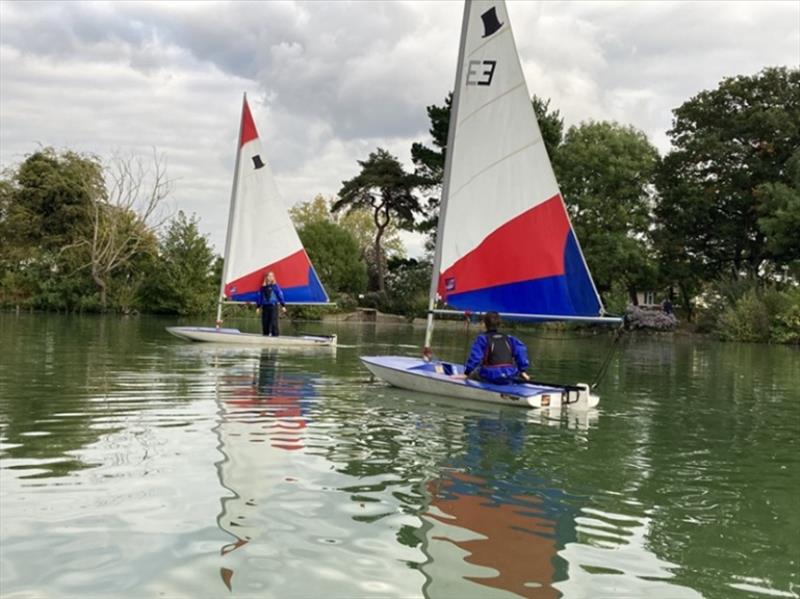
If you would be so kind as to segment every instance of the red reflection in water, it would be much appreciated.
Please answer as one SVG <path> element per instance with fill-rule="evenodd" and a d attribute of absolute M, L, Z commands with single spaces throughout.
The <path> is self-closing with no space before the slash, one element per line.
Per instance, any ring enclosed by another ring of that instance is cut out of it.
<path fill-rule="evenodd" d="M 258 427 L 268 432 L 252 431 L 248 441 L 257 443 L 265 440 L 257 438 L 262 435 L 270 438 L 272 447 L 290 451 L 303 449 L 304 445 L 301 433 L 307 426 L 301 404 L 305 384 L 303 380 L 294 380 L 275 373 L 272 368 L 266 369 L 262 362 L 256 381 L 248 377 L 225 377 L 225 382 L 233 387 L 223 399 L 226 406 L 232 408 L 226 415 L 226 420 L 252 421 L 253 425 L 264 422 Z"/>
<path fill-rule="evenodd" d="M 432 497 L 431 505 L 439 510 L 427 516 L 447 525 L 470 530 L 486 538 L 462 541 L 440 536 L 432 538 L 452 543 L 469 554 L 465 559 L 468 563 L 494 569 L 499 573 L 493 577 L 465 577 L 465 579 L 482 585 L 512 592 L 523 597 L 548 599 L 559 597 L 559 592 L 551 586 L 555 573 L 553 561 L 557 553 L 555 541 L 555 523 L 545 517 L 540 507 L 542 501 L 538 497 L 521 495 L 513 497 L 514 503 L 500 503 L 489 497 L 490 491 L 483 480 L 463 473 L 452 473 L 446 477 L 429 483 L 428 489 Z"/>

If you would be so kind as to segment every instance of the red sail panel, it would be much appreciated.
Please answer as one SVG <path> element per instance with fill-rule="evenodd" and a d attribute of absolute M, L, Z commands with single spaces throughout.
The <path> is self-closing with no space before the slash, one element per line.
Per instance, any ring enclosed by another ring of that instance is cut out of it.
<path fill-rule="evenodd" d="M 560 195 L 556 195 L 507 222 L 487 236 L 478 246 L 440 274 L 438 291 L 441 298 L 446 298 L 449 294 L 460 293 L 517 282 L 532 280 L 565 274 L 564 249 L 570 226 Z"/>

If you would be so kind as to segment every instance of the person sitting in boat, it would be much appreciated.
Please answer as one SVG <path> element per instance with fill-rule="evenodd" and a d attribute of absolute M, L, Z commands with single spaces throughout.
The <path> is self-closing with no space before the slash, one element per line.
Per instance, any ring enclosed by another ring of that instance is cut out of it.
<path fill-rule="evenodd" d="M 473 343 L 469 356 L 465 365 L 465 377 L 494 384 L 508 384 L 530 379 L 524 371 L 530 366 L 526 346 L 518 338 L 498 332 L 501 322 L 500 315 L 495 311 L 485 313 L 483 320 L 486 331 L 478 336 Z"/>
<path fill-rule="evenodd" d="M 262 334 L 265 336 L 279 336 L 279 305 L 281 310 L 284 314 L 286 310 L 283 292 L 276 280 L 274 273 L 271 271 L 266 273 L 258 298 L 257 304 L 261 313 L 262 327 Z"/>

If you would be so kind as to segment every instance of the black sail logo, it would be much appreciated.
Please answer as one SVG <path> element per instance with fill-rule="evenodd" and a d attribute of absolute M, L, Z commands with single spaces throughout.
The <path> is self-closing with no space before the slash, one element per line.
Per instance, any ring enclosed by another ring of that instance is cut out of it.
<path fill-rule="evenodd" d="M 484 33 L 483 38 L 489 37 L 498 31 L 504 24 L 500 23 L 496 12 L 496 8 L 492 7 L 481 15 L 484 27 Z"/>
<path fill-rule="evenodd" d="M 255 169 L 259 169 L 264 167 L 265 165 L 262 160 L 260 156 L 261 155 L 256 154 L 258 155 L 253 156 L 252 159 Z"/>

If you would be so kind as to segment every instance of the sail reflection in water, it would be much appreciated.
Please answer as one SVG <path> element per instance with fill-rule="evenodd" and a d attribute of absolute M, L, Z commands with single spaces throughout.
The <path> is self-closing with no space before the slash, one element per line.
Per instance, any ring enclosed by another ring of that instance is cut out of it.
<path fill-rule="evenodd" d="M 571 525 L 571 518 L 561 518 L 562 507 L 557 498 L 547 495 L 555 493 L 537 485 L 544 497 L 530 494 L 530 479 L 521 485 L 514 476 L 500 477 L 492 451 L 519 451 L 525 443 L 525 424 L 519 420 L 507 421 L 491 419 L 481 419 L 469 423 L 465 436 L 468 442 L 465 455 L 442 468 L 440 477 L 426 484 L 431 498 L 427 512 L 423 517 L 429 528 L 426 533 L 424 552 L 431 558 L 423 568 L 428 577 L 427 594 L 434 597 L 459 596 L 492 596 L 491 589 L 510 592 L 523 597 L 557 598 L 561 595 L 551 585 L 557 578 L 555 570 L 558 549 L 559 519 Z M 491 446 L 486 445 L 487 438 L 495 439 Z"/>
<path fill-rule="evenodd" d="M 556 481 L 548 481 L 537 472 L 536 461 L 541 461 L 543 471 L 552 471 L 553 461 L 559 458 L 546 448 L 548 437 L 526 438 L 532 429 L 521 419 L 506 421 L 502 416 L 498 419 L 483 418 L 465 421 L 463 456 L 451 458 L 440 468 L 439 476 L 425 483 L 429 501 L 423 520 L 423 550 L 429 560 L 421 567 L 427 578 L 425 593 L 428 597 L 514 596 L 542 598 L 608 596 L 640 596 L 699 597 L 694 590 L 674 584 L 673 564 L 663 561 L 646 548 L 648 519 L 635 514 L 606 513 L 586 505 L 592 499 L 567 494 Z M 589 420 L 551 419 L 540 424 L 560 425 L 578 434 L 595 423 Z"/>
<path fill-rule="evenodd" d="M 219 378 L 218 398 L 220 419 L 216 431 L 220 442 L 219 449 L 225 458 L 217 464 L 221 484 L 234 495 L 222 498 L 222 508 L 217 524 L 233 537 L 234 541 L 222 547 L 221 553 L 226 563 L 221 569 L 221 577 L 228 589 L 234 590 L 233 578 L 239 563 L 268 556 L 242 556 L 239 551 L 266 530 L 264 498 L 275 495 L 275 487 L 283 482 L 292 482 L 291 478 L 285 476 L 287 469 L 287 458 L 280 455 L 304 449 L 303 435 L 307 424 L 308 400 L 314 396 L 314 388 L 308 376 L 297 372 L 282 372 L 278 350 L 263 349 L 254 365 L 244 359 L 246 372 L 224 375 Z"/>

